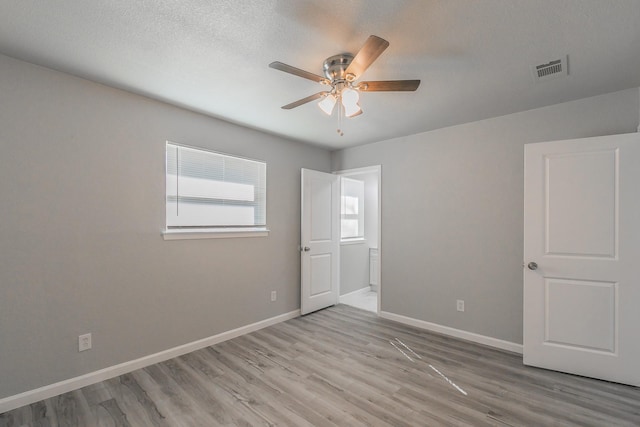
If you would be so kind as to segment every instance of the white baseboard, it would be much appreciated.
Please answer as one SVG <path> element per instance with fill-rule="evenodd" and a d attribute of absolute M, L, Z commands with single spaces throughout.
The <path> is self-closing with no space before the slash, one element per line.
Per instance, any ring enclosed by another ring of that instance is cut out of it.
<path fill-rule="evenodd" d="M 115 377 L 210 346 L 293 318 L 300 316 L 300 309 L 280 315 L 209 337 L 163 351 L 86 374 L 15 395 L 0 399 L 0 413 L 2 413 L 52 397 Z"/>
<path fill-rule="evenodd" d="M 469 341 L 520 354 L 523 354 L 523 345 L 499 339 L 478 334 L 445 326 L 392 313 L 380 311 L 379 315 L 380 317 L 391 320 L 411 326 L 451 336 Z"/>
<path fill-rule="evenodd" d="M 354 295 L 367 293 L 371 291 L 371 286 L 367 286 L 360 289 L 350 292 L 346 294 L 342 295 L 339 296 L 338 301 L 339 303 L 343 303 L 345 298 L 349 297 Z"/>

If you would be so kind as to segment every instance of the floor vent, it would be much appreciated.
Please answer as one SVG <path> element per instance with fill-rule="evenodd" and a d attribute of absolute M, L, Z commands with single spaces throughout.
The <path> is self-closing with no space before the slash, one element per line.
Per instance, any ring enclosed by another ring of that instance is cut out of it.
<path fill-rule="evenodd" d="M 565 56 L 559 59 L 553 60 L 543 64 L 535 65 L 531 67 L 534 81 L 537 82 L 541 82 L 559 77 L 563 77 L 568 75 L 567 61 L 567 57 Z"/>

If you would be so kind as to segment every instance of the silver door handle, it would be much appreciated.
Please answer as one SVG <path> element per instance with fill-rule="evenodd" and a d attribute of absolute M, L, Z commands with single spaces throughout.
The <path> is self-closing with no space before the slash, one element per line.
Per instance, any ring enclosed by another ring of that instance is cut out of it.
<path fill-rule="evenodd" d="M 527 266 L 530 270 L 536 270 L 538 267 L 537 263 L 535 262 L 529 262 Z"/>
<path fill-rule="evenodd" d="M 306 247 L 306 246 L 302 248 L 302 251 L 306 252 L 310 251 L 310 247 Z"/>

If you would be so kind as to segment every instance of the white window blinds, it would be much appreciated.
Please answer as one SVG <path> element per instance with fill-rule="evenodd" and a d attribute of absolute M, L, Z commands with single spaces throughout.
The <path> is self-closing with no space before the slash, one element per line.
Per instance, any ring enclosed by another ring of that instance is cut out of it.
<path fill-rule="evenodd" d="M 266 225 L 266 163 L 168 143 L 166 143 L 166 208 L 167 228 L 257 227 Z"/>

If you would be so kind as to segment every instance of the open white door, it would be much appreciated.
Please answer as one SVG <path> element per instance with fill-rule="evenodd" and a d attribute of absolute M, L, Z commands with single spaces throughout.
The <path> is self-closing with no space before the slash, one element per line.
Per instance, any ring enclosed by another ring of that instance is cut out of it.
<path fill-rule="evenodd" d="M 336 304 L 338 299 L 340 224 L 339 219 L 339 203 L 340 199 L 339 176 L 307 169 L 302 169 L 301 178 L 302 203 L 301 212 L 301 314 L 306 314 Z"/>
<path fill-rule="evenodd" d="M 544 143 L 525 145 L 524 297 L 524 364 L 622 383 L 640 386 L 640 341 L 638 333 L 640 321 L 640 277 L 637 266 L 640 259 L 640 133 Z"/>

